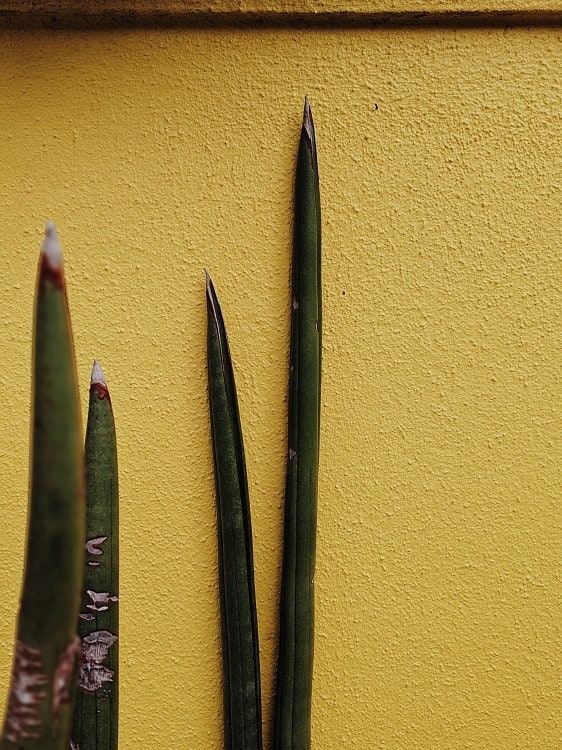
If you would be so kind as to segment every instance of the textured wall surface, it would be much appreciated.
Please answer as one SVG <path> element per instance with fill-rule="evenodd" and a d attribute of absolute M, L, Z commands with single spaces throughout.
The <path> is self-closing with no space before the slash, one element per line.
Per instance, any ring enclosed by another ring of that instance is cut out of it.
<path fill-rule="evenodd" d="M 91 361 L 101 358 L 112 390 L 120 450 L 122 555 L 121 560 L 122 748 L 213 750 L 221 746 L 221 701 L 214 500 L 206 394 L 204 268 L 209 267 L 220 295 L 231 339 L 249 465 L 266 718 L 271 719 L 284 473 L 292 181 L 303 96 L 309 93 L 316 117 L 324 212 L 324 382 L 317 588 L 317 643 L 313 726 L 315 750 L 559 749 L 559 656 L 559 410 L 560 189 L 562 181 L 559 29 L 265 31 L 3 32 L 0 42 L 0 353 L 0 504 L 0 701 L 6 693 L 22 561 L 27 498 L 31 314 L 37 252 L 45 219 L 57 220 L 63 242 L 84 408 Z"/>

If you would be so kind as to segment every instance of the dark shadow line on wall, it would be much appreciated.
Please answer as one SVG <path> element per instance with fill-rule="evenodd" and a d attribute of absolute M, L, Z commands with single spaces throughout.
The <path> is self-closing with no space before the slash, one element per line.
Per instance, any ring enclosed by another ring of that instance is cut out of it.
<path fill-rule="evenodd" d="M 2 9 L 0 1 L 0 29 L 78 29 L 82 30 L 194 28 L 205 29 L 304 29 L 333 30 L 438 29 L 461 29 L 562 28 L 562 11 L 499 11 L 360 13 L 342 11 L 321 13 L 249 12 L 200 12 L 188 11 L 175 13 L 154 10 L 143 13 L 129 9 L 96 12 L 74 11 L 62 8 L 60 13 L 37 10 L 23 10 L 19 11 Z"/>

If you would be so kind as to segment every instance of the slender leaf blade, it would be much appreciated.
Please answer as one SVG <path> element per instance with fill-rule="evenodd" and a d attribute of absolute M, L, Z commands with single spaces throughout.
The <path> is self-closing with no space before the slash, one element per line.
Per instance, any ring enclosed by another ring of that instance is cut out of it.
<path fill-rule="evenodd" d="M 255 594 L 251 522 L 245 459 L 234 375 L 222 312 L 211 279 L 207 274 L 206 294 L 207 298 L 207 335 L 209 398 L 216 486 L 219 548 L 219 568 L 223 646 L 223 669 L 225 712 L 225 750 L 262 750 L 262 730 L 258 633 Z"/>
<path fill-rule="evenodd" d="M 284 523 L 284 537 L 278 666 L 274 739 L 274 750 L 309 750 L 311 742 L 311 723 L 314 634 L 314 574 L 315 570 L 321 383 L 321 231 L 320 196 L 315 133 L 310 106 L 306 100 L 298 153 L 295 189 L 292 284 L 291 343 L 289 387 L 288 452 Z"/>

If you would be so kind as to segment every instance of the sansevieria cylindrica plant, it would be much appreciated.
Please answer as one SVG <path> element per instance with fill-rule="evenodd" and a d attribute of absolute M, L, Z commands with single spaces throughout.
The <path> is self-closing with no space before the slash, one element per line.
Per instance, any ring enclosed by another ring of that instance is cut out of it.
<path fill-rule="evenodd" d="M 25 564 L 10 690 L 0 746 L 3 750 L 17 748 L 49 750 L 68 750 L 72 707 L 73 681 L 80 651 L 76 630 L 82 584 L 85 534 L 84 467 L 81 422 L 73 345 L 63 269 L 62 251 L 54 224 L 48 223 L 40 255 L 35 302 L 33 341 L 33 396 L 32 403 L 30 496 Z"/>
<path fill-rule="evenodd" d="M 319 181 L 314 125 L 309 104 L 306 100 L 297 161 L 292 277 L 288 445 L 278 669 L 273 750 L 309 750 L 311 745 L 312 677 L 314 638 L 314 586 L 319 448 L 321 373 L 321 228 Z M 211 280 L 207 275 L 208 364 L 210 409 L 218 505 L 220 599 L 223 641 L 225 729 L 225 750 L 258 750 L 262 748 L 259 661 L 249 501 L 242 438 L 233 371 L 222 313 Z"/>
<path fill-rule="evenodd" d="M 284 521 L 284 541 L 274 742 L 274 750 L 309 750 L 311 742 L 311 715 L 314 630 L 314 588 L 319 450 L 321 364 L 321 227 L 319 182 L 315 133 L 310 106 L 306 100 L 298 153 L 295 189 L 292 281 L 290 373 L 289 378 L 288 453 Z"/>
<path fill-rule="evenodd" d="M 209 396 L 216 487 L 219 549 L 219 582 L 223 647 L 224 722 L 224 750 L 262 750 L 261 705 L 258 634 L 254 582 L 251 522 L 244 451 L 234 376 L 223 316 L 211 279 L 207 274 L 207 341 Z"/>
<path fill-rule="evenodd" d="M 118 742 L 118 599 L 119 577 L 119 532 L 117 454 L 115 427 L 110 395 L 104 373 L 96 361 L 92 369 L 85 447 L 87 514 L 87 528 L 83 593 L 78 629 L 81 642 L 82 656 L 75 702 L 71 748 L 78 750 L 116 750 Z"/>

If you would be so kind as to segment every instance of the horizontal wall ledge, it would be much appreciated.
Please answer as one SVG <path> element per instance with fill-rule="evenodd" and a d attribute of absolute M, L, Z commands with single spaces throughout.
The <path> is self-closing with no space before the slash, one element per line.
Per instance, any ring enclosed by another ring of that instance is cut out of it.
<path fill-rule="evenodd" d="M 239 27 L 260 25 L 313 27 L 472 26 L 529 25 L 537 26 L 562 24 L 562 0 L 426 0 L 422 3 L 411 0 L 300 0 L 0 0 L 0 28 L 93 28 L 191 26 Z"/>

